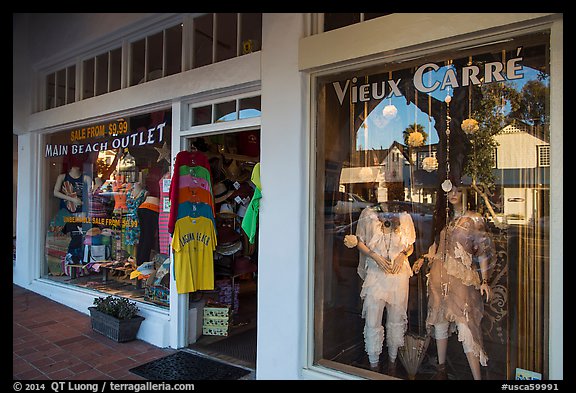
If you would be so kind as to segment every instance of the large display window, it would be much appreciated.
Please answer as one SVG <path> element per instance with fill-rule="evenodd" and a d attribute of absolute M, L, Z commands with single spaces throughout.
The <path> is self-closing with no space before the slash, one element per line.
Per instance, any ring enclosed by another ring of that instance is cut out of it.
<path fill-rule="evenodd" d="M 170 206 L 169 199 L 171 147 L 171 110 L 161 110 L 156 112 L 92 124 L 46 135 L 44 144 L 45 198 L 45 261 L 42 272 L 43 277 L 60 282 L 94 289 L 120 296 L 129 297 L 161 306 L 169 306 L 169 257 L 170 237 L 167 227 Z"/>
<path fill-rule="evenodd" d="M 315 168 L 314 363 L 375 379 L 384 375 L 405 379 L 547 379 L 548 373 L 550 162 L 549 102 L 550 96 L 549 33 L 541 32 L 421 57 L 316 76 Z"/>

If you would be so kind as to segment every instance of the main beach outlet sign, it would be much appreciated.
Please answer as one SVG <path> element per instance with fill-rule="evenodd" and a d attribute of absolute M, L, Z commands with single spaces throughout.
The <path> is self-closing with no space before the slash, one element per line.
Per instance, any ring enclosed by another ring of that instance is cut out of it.
<path fill-rule="evenodd" d="M 118 121 L 99 124 L 77 129 L 71 130 L 69 135 L 70 139 L 70 143 L 64 144 L 47 144 L 45 150 L 45 157 L 57 157 L 69 155 L 76 155 L 129 147 L 153 145 L 159 144 L 164 141 L 164 130 L 166 122 L 157 125 L 151 128 L 134 132 L 130 132 L 127 120 L 120 120 Z"/>
<path fill-rule="evenodd" d="M 486 84 L 494 82 L 500 82 L 524 78 L 523 66 L 519 64 L 523 58 L 518 57 L 507 60 L 505 68 L 503 62 L 488 62 L 481 67 L 474 65 L 462 67 L 459 80 L 455 67 L 441 67 L 434 63 L 427 63 L 417 68 L 414 74 L 413 81 L 415 88 L 423 93 L 429 93 L 438 89 L 443 90 L 450 87 L 454 89 L 463 86 Z M 341 106 L 349 89 L 352 103 L 366 102 L 372 99 L 379 100 L 393 95 L 399 98 L 403 96 L 399 88 L 402 79 L 390 80 L 368 84 L 357 85 L 358 78 L 353 78 L 345 81 L 344 86 L 339 82 L 332 83 Z M 424 83 L 424 75 L 428 72 L 433 72 L 437 74 L 432 82 Z"/>

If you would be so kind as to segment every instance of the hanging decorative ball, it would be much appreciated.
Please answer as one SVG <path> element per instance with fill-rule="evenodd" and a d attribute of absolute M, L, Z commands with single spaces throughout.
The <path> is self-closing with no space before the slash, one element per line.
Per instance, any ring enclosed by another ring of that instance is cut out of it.
<path fill-rule="evenodd" d="M 447 95 L 444 100 L 446 103 L 450 103 L 452 98 L 450 95 Z"/>
<path fill-rule="evenodd" d="M 357 246 L 358 242 L 358 240 L 356 236 L 354 235 L 346 235 L 344 238 L 344 245 L 349 248 L 353 248 Z"/>
<path fill-rule="evenodd" d="M 412 147 L 418 147 L 423 145 L 424 141 L 424 137 L 421 132 L 417 131 L 414 131 L 409 134 L 408 139 L 408 145 Z"/>
<path fill-rule="evenodd" d="M 467 134 L 472 134 L 478 131 L 479 127 L 478 123 L 475 119 L 469 118 L 463 121 L 461 125 L 462 130 Z"/>
<path fill-rule="evenodd" d="M 448 179 L 446 179 L 442 184 L 441 186 L 444 192 L 449 192 L 452 188 L 452 182 Z"/>
<path fill-rule="evenodd" d="M 391 105 L 386 105 L 383 109 L 383 116 L 386 118 L 392 118 L 396 117 L 398 111 L 395 105 L 389 104 Z"/>
<path fill-rule="evenodd" d="M 430 156 L 423 159 L 422 164 L 423 169 L 427 171 L 427 172 L 431 172 L 437 169 L 438 167 L 438 162 L 436 158 L 437 157 Z"/>

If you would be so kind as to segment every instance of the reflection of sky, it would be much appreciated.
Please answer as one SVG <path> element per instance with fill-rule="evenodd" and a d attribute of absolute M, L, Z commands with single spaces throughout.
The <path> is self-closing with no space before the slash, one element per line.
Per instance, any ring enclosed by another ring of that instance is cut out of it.
<path fill-rule="evenodd" d="M 433 118 L 428 119 L 428 114 L 418 109 L 412 102 L 407 106 L 405 96 L 399 97 L 394 96 L 383 99 L 369 115 L 366 121 L 362 124 L 357 136 L 357 150 L 374 149 L 386 149 L 391 146 L 394 141 L 404 144 L 403 134 L 404 130 L 415 123 L 422 125 L 428 136 L 427 144 L 433 144 L 438 143 L 438 136 L 435 128 L 435 122 Z M 519 92 L 527 81 L 536 80 L 538 72 L 532 68 L 523 67 L 524 78 L 513 80 L 508 82 Z M 447 68 L 445 65 L 436 71 L 430 71 L 422 75 L 425 86 L 431 86 L 436 81 L 441 82 Z M 448 86 L 444 89 L 438 88 L 430 93 L 433 99 L 444 101 L 445 95 L 452 95 L 451 86 Z M 397 110 L 396 116 L 384 116 L 383 109 L 388 105 L 394 105 Z M 510 106 L 508 102 L 504 109 L 505 114 L 510 111 Z M 427 101 L 424 106 L 428 107 Z"/>
<path fill-rule="evenodd" d="M 260 111 L 256 109 L 243 109 L 239 111 L 239 115 L 238 119 L 245 119 L 250 118 L 257 117 L 261 115 Z M 233 112 L 223 116 L 216 120 L 217 122 L 230 121 L 237 120 L 236 113 L 237 112 Z"/>

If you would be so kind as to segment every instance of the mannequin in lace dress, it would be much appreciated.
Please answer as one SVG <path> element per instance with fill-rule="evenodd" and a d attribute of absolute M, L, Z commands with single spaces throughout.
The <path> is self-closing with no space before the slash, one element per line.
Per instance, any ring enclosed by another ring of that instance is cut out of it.
<path fill-rule="evenodd" d="M 407 212 L 395 213 L 386 212 L 376 207 L 368 207 L 363 210 L 359 218 L 356 234 L 358 251 L 360 252 L 358 273 L 363 280 L 362 289 L 360 295 L 363 300 L 362 316 L 365 320 L 364 335 L 365 347 L 369 360 L 371 369 L 377 371 L 379 367 L 379 360 L 385 337 L 389 356 L 387 374 L 395 375 L 398 348 L 404 345 L 404 335 L 407 328 L 407 314 L 409 279 L 413 274 L 407 257 L 413 252 L 413 244 L 415 240 L 415 228 L 411 217 Z M 384 309 L 386 309 L 386 327 L 385 330 L 382 321 Z"/>
<path fill-rule="evenodd" d="M 488 358 L 483 346 L 482 332 L 480 323 L 484 312 L 484 296 L 488 302 L 492 293 L 488 284 L 489 268 L 495 255 L 494 243 L 486 230 L 484 220 L 478 213 L 466 210 L 462 202 L 462 186 L 453 186 L 448 193 L 448 201 L 451 206 L 448 222 L 430 247 L 427 254 L 417 260 L 412 267 L 417 274 L 426 258 L 430 269 L 428 276 L 428 312 L 426 323 L 428 329 L 436 340 L 438 355 L 438 372 L 434 378 L 447 379 L 445 362 L 449 335 L 458 332 L 458 339 L 462 344 L 474 379 L 481 379 L 480 364 L 486 367 Z"/>

